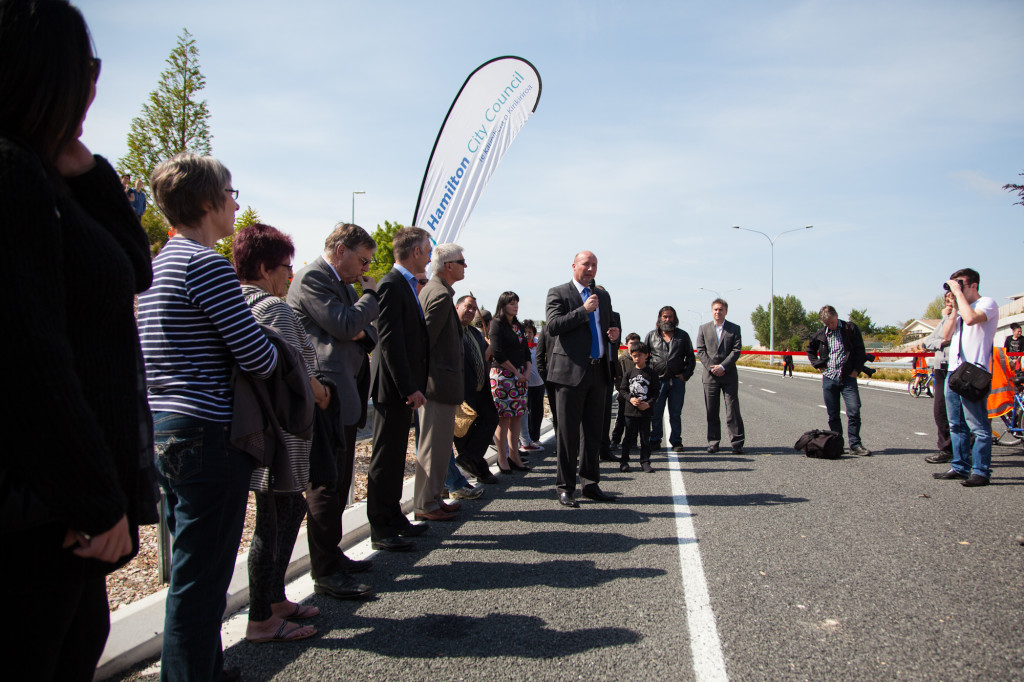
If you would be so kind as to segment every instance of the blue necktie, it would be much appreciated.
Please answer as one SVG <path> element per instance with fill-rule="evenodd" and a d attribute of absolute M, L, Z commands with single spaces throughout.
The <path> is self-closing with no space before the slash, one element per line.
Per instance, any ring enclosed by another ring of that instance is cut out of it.
<path fill-rule="evenodd" d="M 601 349 L 599 335 L 599 330 L 597 316 L 597 311 L 589 312 L 589 324 L 592 337 L 590 354 L 592 359 L 596 359 L 600 358 Z M 589 287 L 583 287 L 582 294 L 584 301 L 590 297 L 590 292 Z"/>
<path fill-rule="evenodd" d="M 418 298 L 417 290 L 417 280 L 415 276 L 412 276 L 406 279 L 411 288 L 418 307 L 421 318 L 424 318 L 424 313 L 421 305 Z"/>

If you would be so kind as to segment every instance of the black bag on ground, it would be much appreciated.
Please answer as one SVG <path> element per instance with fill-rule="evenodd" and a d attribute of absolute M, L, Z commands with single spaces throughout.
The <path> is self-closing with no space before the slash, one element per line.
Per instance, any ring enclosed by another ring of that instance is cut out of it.
<path fill-rule="evenodd" d="M 825 430 L 811 430 L 803 434 L 793 446 L 796 450 L 805 452 L 807 457 L 829 459 L 838 459 L 842 456 L 843 446 L 842 434 Z"/>

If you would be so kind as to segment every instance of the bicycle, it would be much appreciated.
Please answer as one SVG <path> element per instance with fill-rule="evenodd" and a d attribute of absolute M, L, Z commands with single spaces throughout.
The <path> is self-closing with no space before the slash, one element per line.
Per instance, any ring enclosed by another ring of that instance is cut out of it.
<path fill-rule="evenodd" d="M 928 397 L 933 397 L 934 375 L 934 370 L 926 374 L 919 370 L 915 370 L 915 377 L 908 382 L 908 391 L 913 397 L 917 398 L 925 391 Z"/>
<path fill-rule="evenodd" d="M 1014 379 L 1015 391 L 1013 409 L 997 419 L 992 419 L 993 429 L 992 427 L 993 444 L 1004 446 L 1015 446 L 1024 442 L 1024 399 L 1024 374 L 1017 374 Z M 1003 429 L 1001 434 L 998 430 L 1000 426 L 999 421 L 1001 421 Z"/>

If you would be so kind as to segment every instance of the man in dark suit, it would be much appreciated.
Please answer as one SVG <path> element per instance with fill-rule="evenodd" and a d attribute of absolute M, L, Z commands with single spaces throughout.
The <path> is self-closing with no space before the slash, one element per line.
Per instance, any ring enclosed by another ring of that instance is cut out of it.
<path fill-rule="evenodd" d="M 724 394 L 727 425 L 733 453 L 742 453 L 745 435 L 738 399 L 738 377 L 736 362 L 740 356 L 742 348 L 740 326 L 726 320 L 728 303 L 719 297 L 712 302 L 712 321 L 701 325 L 698 331 L 696 349 L 697 356 L 704 367 L 703 385 L 707 416 L 708 453 L 718 452 L 721 438 L 720 396 Z"/>
<path fill-rule="evenodd" d="M 408 537 L 422 534 L 428 528 L 426 523 L 411 523 L 402 512 L 401 501 L 409 433 L 413 412 L 424 405 L 428 371 L 428 353 L 427 334 L 423 313 L 416 294 L 417 277 L 413 273 L 424 272 L 432 253 L 429 234 L 421 228 L 407 227 L 396 232 L 392 240 L 395 263 L 394 268 L 382 277 L 378 289 L 380 312 L 378 323 L 379 343 L 373 358 L 371 373 L 371 394 L 374 412 L 373 443 L 367 483 L 367 515 L 371 530 L 371 544 L 374 549 L 394 551 L 410 551 L 415 545 Z"/>
<path fill-rule="evenodd" d="M 425 395 L 428 402 L 419 410 L 420 426 L 414 496 L 414 514 L 416 519 L 442 521 L 454 520 L 461 503 L 446 504 L 441 498 L 452 454 L 456 407 L 463 402 L 464 392 L 462 327 L 453 302 L 453 284 L 465 278 L 466 263 L 461 246 L 447 243 L 438 245 L 434 256 L 435 266 L 433 275 L 419 293 L 419 301 L 423 309 L 428 339 L 430 360 Z"/>
<path fill-rule="evenodd" d="M 551 288 L 547 296 L 545 333 L 550 334 L 554 342 L 547 364 L 547 380 L 556 385 L 556 414 L 562 428 L 558 430 L 557 486 L 560 505 L 578 507 L 574 496 L 577 470 L 581 479 L 583 496 L 596 501 L 612 501 L 616 498 L 599 489 L 599 454 L 605 410 L 605 399 L 612 374 L 611 365 L 620 329 L 611 326 L 612 308 L 609 293 L 595 287 L 593 279 L 597 270 L 597 257 L 590 251 L 582 251 L 576 255 L 572 266 L 573 278 L 570 282 Z"/>
<path fill-rule="evenodd" d="M 463 328 L 464 368 L 464 401 L 476 412 L 477 416 L 464 436 L 455 438 L 454 443 L 458 453 L 455 463 L 482 483 L 491 484 L 497 483 L 498 479 L 491 473 L 485 457 L 499 422 L 499 418 L 490 389 L 488 366 L 486 359 L 487 343 L 480 331 L 471 324 L 478 311 L 476 299 L 470 294 L 459 298 L 456 304 L 456 310 Z"/>
<path fill-rule="evenodd" d="M 367 570 L 372 564 L 369 560 L 351 560 L 338 548 L 343 535 L 342 518 L 352 481 L 356 436 L 367 394 L 357 388 L 357 376 L 377 342 L 377 333 L 371 323 L 377 318 L 379 310 L 375 280 L 365 275 L 376 248 L 374 240 L 358 225 L 340 223 L 327 238 L 323 255 L 296 274 L 288 292 L 287 300 L 314 345 L 319 366 L 335 386 L 344 437 L 343 447 L 334 449 L 337 481 L 329 484 L 312 480 L 306 492 L 308 507 L 307 533 L 315 592 L 339 598 L 363 597 L 369 589 L 356 581 L 348 574 Z M 352 285 L 359 282 L 364 293 L 358 297 Z"/>

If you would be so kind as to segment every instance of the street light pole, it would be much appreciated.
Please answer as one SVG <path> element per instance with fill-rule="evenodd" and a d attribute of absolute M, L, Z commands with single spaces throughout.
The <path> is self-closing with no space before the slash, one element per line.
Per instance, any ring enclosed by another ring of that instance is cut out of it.
<path fill-rule="evenodd" d="M 784 234 L 799 231 L 805 229 L 812 229 L 814 225 L 808 225 L 802 228 L 796 228 L 779 233 L 773 238 L 769 237 L 766 233 L 738 226 L 732 226 L 732 229 L 744 230 L 762 235 L 769 241 L 770 246 L 771 268 L 770 330 L 770 337 L 769 350 L 774 352 L 774 244 L 776 240 Z M 771 365 L 773 361 L 773 354 L 769 354 L 769 364 Z"/>
<path fill-rule="evenodd" d="M 351 224 L 355 224 L 354 216 L 355 198 L 356 195 L 362 195 L 366 193 L 365 191 L 352 191 L 352 211 Z"/>
<path fill-rule="evenodd" d="M 700 290 L 707 291 L 716 295 L 716 297 L 721 298 L 723 294 L 720 293 L 716 290 L 704 287 L 700 287 Z M 735 291 L 739 291 L 743 288 L 736 288 L 734 289 L 730 289 L 725 291 L 726 294 Z"/>

